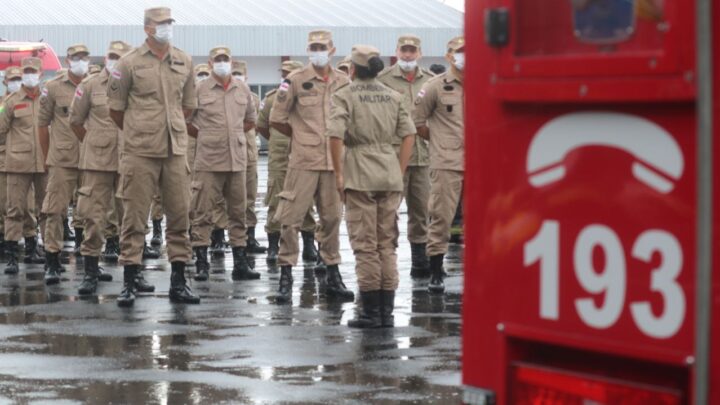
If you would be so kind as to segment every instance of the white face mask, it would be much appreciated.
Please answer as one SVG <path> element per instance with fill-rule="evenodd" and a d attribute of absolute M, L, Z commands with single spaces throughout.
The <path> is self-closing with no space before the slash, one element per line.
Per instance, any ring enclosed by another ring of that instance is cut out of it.
<path fill-rule="evenodd" d="M 108 71 L 108 72 L 112 73 L 114 68 L 116 65 L 118 60 L 112 59 L 106 59 L 105 64 L 106 64 L 106 68 Z"/>
<path fill-rule="evenodd" d="M 173 29 L 171 24 L 161 24 L 156 26 L 156 32 L 153 37 L 159 42 L 163 43 L 167 43 L 172 40 L 173 34 Z"/>
<path fill-rule="evenodd" d="M 309 51 L 309 59 L 312 64 L 316 67 L 320 68 L 324 67 L 328 64 L 330 59 L 329 55 L 329 51 Z"/>
<path fill-rule="evenodd" d="M 233 74 L 233 77 L 237 80 L 241 81 L 242 82 L 246 82 L 246 77 L 244 75 L 238 74 Z"/>
<path fill-rule="evenodd" d="M 454 56 L 455 61 L 454 64 L 457 69 L 461 71 L 464 69 L 465 59 L 465 54 L 463 53 L 455 53 Z"/>
<path fill-rule="evenodd" d="M 34 88 L 38 86 L 40 82 L 40 75 L 37 73 L 24 73 L 22 77 L 22 84 L 26 87 L 30 88 Z"/>
<path fill-rule="evenodd" d="M 401 59 L 400 58 L 397 62 L 400 68 L 400 69 L 406 72 L 410 72 L 415 70 L 417 66 L 417 60 L 409 61 L 405 61 Z"/>
<path fill-rule="evenodd" d="M 231 63 L 229 62 L 214 62 L 213 65 L 213 72 L 218 76 L 224 78 L 228 76 L 231 72 Z"/>
<path fill-rule="evenodd" d="M 88 73 L 89 65 L 89 61 L 87 60 L 80 60 L 76 61 L 70 61 L 70 70 L 73 75 L 78 76 L 83 76 Z"/>
<path fill-rule="evenodd" d="M 17 91 L 21 88 L 22 82 L 19 80 L 13 80 L 8 82 L 7 87 L 7 91 L 8 93 L 12 93 Z"/>

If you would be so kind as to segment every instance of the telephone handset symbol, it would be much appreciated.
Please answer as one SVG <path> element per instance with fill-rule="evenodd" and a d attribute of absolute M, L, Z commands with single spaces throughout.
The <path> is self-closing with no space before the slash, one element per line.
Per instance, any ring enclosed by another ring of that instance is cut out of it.
<path fill-rule="evenodd" d="M 672 191 L 675 186 L 674 181 L 681 179 L 684 168 L 684 159 L 681 149 L 671 134 L 653 122 L 641 117 L 621 113 L 605 112 L 579 112 L 561 116 L 550 121 L 538 131 L 531 142 L 527 157 L 527 170 L 530 184 L 535 187 L 541 187 L 558 181 L 565 177 L 566 171 L 563 161 L 569 152 L 581 147 L 590 146 L 602 146 L 620 149 L 632 155 L 637 159 L 632 166 L 632 173 L 635 178 L 658 192 L 666 194 Z"/>

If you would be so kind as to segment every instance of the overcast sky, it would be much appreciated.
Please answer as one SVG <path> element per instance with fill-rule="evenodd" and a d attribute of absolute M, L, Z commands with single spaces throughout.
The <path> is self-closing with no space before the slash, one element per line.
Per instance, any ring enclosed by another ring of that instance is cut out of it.
<path fill-rule="evenodd" d="M 464 6 L 465 0 L 440 0 L 440 1 L 453 7 L 464 12 Z"/>

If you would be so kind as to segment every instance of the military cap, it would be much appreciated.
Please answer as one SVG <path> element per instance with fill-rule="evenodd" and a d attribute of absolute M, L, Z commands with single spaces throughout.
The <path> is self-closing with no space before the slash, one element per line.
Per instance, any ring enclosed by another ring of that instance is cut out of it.
<path fill-rule="evenodd" d="M 291 60 L 287 60 L 289 61 L 283 61 L 282 64 L 281 70 L 289 72 L 292 72 L 296 70 L 301 69 L 305 66 L 302 62 Z"/>
<path fill-rule="evenodd" d="M 398 49 L 399 48 L 403 46 L 413 46 L 417 48 L 421 48 L 421 42 L 420 38 L 415 35 L 411 34 L 407 34 L 399 37 L 397 45 Z"/>
<path fill-rule="evenodd" d="M 352 49 L 351 58 L 352 62 L 356 65 L 365 67 L 369 67 L 369 60 L 373 57 L 379 57 L 380 55 L 379 50 L 373 46 L 367 45 L 355 45 Z"/>
<path fill-rule="evenodd" d="M 208 64 L 199 64 L 195 66 L 194 73 L 196 76 L 201 73 L 206 73 L 209 75 L 211 72 L 211 70 Z"/>
<path fill-rule="evenodd" d="M 238 73 L 245 76 L 247 75 L 247 65 L 245 61 L 237 60 L 233 60 L 232 63 L 232 69 L 231 73 L 233 74 L 237 74 Z"/>
<path fill-rule="evenodd" d="M 89 54 L 89 50 L 87 46 L 83 44 L 75 44 L 67 48 L 67 56 L 73 56 L 80 53 L 84 53 Z"/>
<path fill-rule="evenodd" d="M 153 8 L 149 8 L 145 10 L 144 15 L 145 19 L 148 19 L 157 23 L 161 23 L 169 20 L 174 22 L 175 21 L 171 16 L 171 9 L 167 7 L 157 7 Z"/>
<path fill-rule="evenodd" d="M 21 78 L 23 73 L 21 68 L 17 66 L 11 66 L 5 69 L 5 79 L 8 81 L 13 80 L 11 79 Z"/>
<path fill-rule="evenodd" d="M 465 45 L 464 36 L 459 36 L 450 40 L 447 45 L 449 52 L 453 53 L 458 51 L 459 49 L 464 48 Z"/>
<path fill-rule="evenodd" d="M 216 56 L 225 55 L 231 58 L 231 52 L 229 48 L 225 46 L 218 46 L 211 49 L 210 52 L 209 56 L 211 60 L 214 60 Z"/>
<path fill-rule="evenodd" d="M 34 69 L 39 72 L 42 70 L 42 62 L 40 58 L 34 57 L 27 57 L 22 59 L 21 66 L 24 70 L 26 68 L 30 68 Z"/>
<path fill-rule="evenodd" d="M 332 41 L 332 32 L 325 30 L 316 30 L 310 32 L 308 38 L 308 44 L 320 44 L 329 46 Z"/>
<path fill-rule="evenodd" d="M 119 56 L 123 56 L 131 50 L 132 50 L 132 46 L 127 43 L 123 41 L 112 41 L 108 49 L 107 54 L 115 54 Z"/>
<path fill-rule="evenodd" d="M 102 67 L 98 65 L 94 64 L 92 65 L 90 65 L 88 69 L 88 73 L 91 75 L 98 73 L 102 70 Z"/>
<path fill-rule="evenodd" d="M 337 63 L 336 67 L 339 69 L 343 67 L 347 67 L 349 70 L 349 68 L 351 64 L 351 57 L 352 56 L 348 55 L 339 62 Z"/>

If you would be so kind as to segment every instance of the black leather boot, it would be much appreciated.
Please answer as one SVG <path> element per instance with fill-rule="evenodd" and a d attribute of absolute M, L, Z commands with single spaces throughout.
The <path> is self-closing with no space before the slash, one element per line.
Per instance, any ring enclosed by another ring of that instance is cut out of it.
<path fill-rule="evenodd" d="M 171 284 L 169 294 L 170 301 L 175 303 L 196 304 L 200 304 L 200 297 L 194 294 L 190 287 L 187 286 L 184 271 L 185 273 L 185 262 L 171 262 Z"/>
<path fill-rule="evenodd" d="M 440 254 L 441 255 L 430 256 L 430 264 L 431 278 L 428 287 L 428 291 L 431 293 L 440 294 L 444 293 L 445 289 L 443 278 L 444 277 L 443 266 L 444 255 Z"/>
<path fill-rule="evenodd" d="M 98 257 L 86 256 L 84 258 L 84 264 L 85 274 L 82 282 L 78 289 L 78 293 L 81 295 L 87 295 L 94 294 L 97 289 L 99 272 Z"/>
<path fill-rule="evenodd" d="M 286 303 L 291 301 L 292 297 L 292 288 L 293 282 L 292 271 L 292 267 L 288 265 L 284 266 L 281 266 L 281 272 L 278 292 L 276 298 L 276 303 Z"/>
<path fill-rule="evenodd" d="M 394 327 L 394 314 L 393 316 L 394 309 L 395 295 L 395 291 L 381 290 L 381 302 L 380 311 L 382 326 L 389 328 Z"/>
<path fill-rule="evenodd" d="M 74 254 L 77 258 L 81 256 L 81 245 L 84 239 L 84 229 L 82 228 L 75 228 L 75 243 Z"/>
<path fill-rule="evenodd" d="M 115 236 L 107 239 L 106 242 L 105 250 L 103 254 L 103 261 L 110 263 L 116 263 L 119 258 L 119 237 Z"/>
<path fill-rule="evenodd" d="M 51 285 L 58 284 L 60 281 L 60 269 L 59 252 L 46 252 L 46 256 L 47 264 L 45 271 L 45 285 Z"/>
<path fill-rule="evenodd" d="M 318 252 L 316 266 L 315 264 L 314 271 L 316 277 L 324 279 L 326 277 L 327 271 L 327 267 L 323 259 L 320 252 Z"/>
<path fill-rule="evenodd" d="M 113 281 L 113 277 L 112 274 L 108 273 L 100 266 L 98 266 L 98 280 L 104 282 L 109 282 Z"/>
<path fill-rule="evenodd" d="M 46 262 L 46 258 L 39 253 L 37 249 L 37 237 L 25 237 L 25 255 L 24 262 L 27 264 L 43 264 Z"/>
<path fill-rule="evenodd" d="M 261 246 L 255 237 L 255 227 L 247 227 L 247 241 L 246 252 L 252 254 L 259 254 L 266 253 L 267 249 L 266 247 Z"/>
<path fill-rule="evenodd" d="M 266 260 L 267 264 L 273 264 L 277 263 L 279 252 L 279 248 L 280 232 L 273 232 L 268 234 L 268 239 L 269 243 Z"/>
<path fill-rule="evenodd" d="M 151 245 L 154 246 L 161 246 L 162 244 L 163 237 L 162 232 L 162 220 L 154 220 L 152 221 L 153 225 L 153 231 L 151 241 Z"/>
<path fill-rule="evenodd" d="M 19 268 L 17 260 L 18 250 L 18 241 L 5 241 L 5 253 L 7 258 L 7 262 L 4 271 L 5 274 L 13 275 L 18 274 Z"/>
<path fill-rule="evenodd" d="M 232 279 L 236 281 L 243 280 L 252 280 L 260 278 L 260 274 L 252 269 L 247 259 L 245 248 L 241 247 L 233 247 L 232 249 L 234 265 L 232 273 Z"/>
<path fill-rule="evenodd" d="M 359 328 L 363 329 L 374 328 L 380 328 L 382 325 L 382 321 L 380 313 L 381 301 L 381 290 L 361 292 L 362 308 L 356 319 L 348 321 L 348 326 L 352 328 Z"/>
<path fill-rule="evenodd" d="M 197 281 L 207 281 L 209 277 L 209 265 L 207 255 L 208 251 L 208 247 L 204 246 L 202 247 L 197 247 L 193 248 L 196 257 L 195 266 L 196 270 L 196 274 L 193 278 Z"/>
<path fill-rule="evenodd" d="M 143 254 L 142 258 L 145 259 L 159 259 L 161 255 L 160 251 L 152 247 L 147 245 L 147 243 L 145 243 L 143 249 Z"/>
<path fill-rule="evenodd" d="M 69 223 L 70 225 L 70 220 L 66 217 L 63 222 L 63 226 L 64 230 L 63 231 L 64 241 L 73 241 L 75 240 L 75 236 L 72 232 Z"/>
<path fill-rule="evenodd" d="M 225 239 L 225 230 L 220 228 L 213 230 L 211 234 L 211 244 L 209 249 L 210 253 L 213 258 L 221 258 L 225 256 L 225 248 L 226 244 Z"/>
<path fill-rule="evenodd" d="M 143 274 L 143 267 L 139 265 L 135 273 L 135 278 L 134 285 L 137 292 L 146 293 L 151 293 L 155 291 L 155 286 L 146 281 Z"/>
<path fill-rule="evenodd" d="M 5 253 L 5 246 L 4 233 L 0 233 L 0 257 L 4 257 Z"/>
<path fill-rule="evenodd" d="M 412 278 L 426 278 L 430 276 L 430 272 L 428 258 L 426 255 L 426 243 L 411 243 L 411 258 L 412 262 L 410 274 Z"/>
<path fill-rule="evenodd" d="M 301 231 L 301 234 L 303 242 L 303 246 L 302 257 L 303 261 L 312 262 L 317 261 L 318 256 L 318 252 L 315 245 L 314 233 L 306 231 Z"/>
<path fill-rule="evenodd" d="M 339 271 L 338 265 L 327 265 L 327 276 L 326 297 L 337 299 L 346 302 L 354 301 L 354 293 L 346 288 Z"/>
<path fill-rule="evenodd" d="M 129 307 L 133 306 L 136 296 L 136 292 L 135 285 L 136 273 L 140 270 L 140 265 L 125 265 L 124 268 L 124 286 L 122 291 L 117 298 L 117 302 L 118 306 L 123 307 Z"/>

